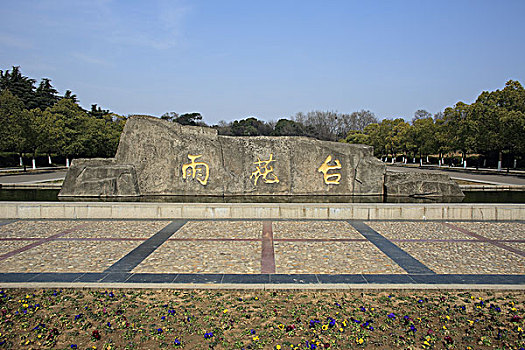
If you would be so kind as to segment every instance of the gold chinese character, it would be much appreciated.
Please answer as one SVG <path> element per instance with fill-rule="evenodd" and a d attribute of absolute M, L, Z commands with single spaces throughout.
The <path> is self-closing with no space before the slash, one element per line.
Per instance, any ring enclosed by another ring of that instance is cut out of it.
<path fill-rule="evenodd" d="M 186 179 L 187 175 L 191 175 L 194 180 L 196 178 L 202 185 L 206 185 L 209 177 L 209 168 L 207 164 L 203 162 L 195 162 L 196 159 L 201 158 L 202 154 L 200 155 L 188 155 L 188 157 L 191 161 L 191 163 L 182 165 L 182 173 L 183 179 Z"/>
<path fill-rule="evenodd" d="M 328 174 L 328 171 L 332 170 L 341 169 L 341 164 L 338 159 L 334 160 L 334 161 L 336 165 L 328 165 L 328 163 L 332 161 L 332 158 L 329 154 L 328 156 L 322 165 L 318 168 L 318 172 L 320 172 L 324 174 L 324 180 L 325 184 L 340 184 L 341 174 L 337 173 L 332 174 Z M 336 178 L 334 179 L 329 179 L 331 178 Z"/>
<path fill-rule="evenodd" d="M 273 167 L 269 163 L 276 161 L 271 158 L 273 158 L 273 154 L 270 154 L 270 159 L 262 162 L 258 156 L 258 161 L 253 163 L 256 165 L 256 170 L 251 174 L 250 179 L 255 176 L 254 185 L 257 185 L 257 180 L 258 182 L 259 177 L 262 177 L 265 183 L 279 183 L 279 179 L 273 172 Z"/>

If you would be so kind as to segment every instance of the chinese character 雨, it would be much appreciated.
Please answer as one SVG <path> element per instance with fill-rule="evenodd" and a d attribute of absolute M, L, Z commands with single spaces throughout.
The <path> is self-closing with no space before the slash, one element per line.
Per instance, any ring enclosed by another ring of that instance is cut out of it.
<path fill-rule="evenodd" d="M 334 173 L 328 174 L 328 171 L 332 170 L 341 169 L 341 164 L 338 159 L 334 159 L 335 165 L 329 165 L 328 163 L 332 161 L 332 158 L 329 154 L 328 156 L 322 165 L 318 168 L 318 172 L 320 172 L 324 174 L 324 180 L 325 184 L 336 184 L 338 185 L 340 183 L 341 175 L 340 173 Z"/>
<path fill-rule="evenodd" d="M 279 183 L 279 179 L 273 172 L 273 167 L 269 164 L 276 161 L 273 158 L 273 154 L 270 154 L 270 159 L 261 161 L 262 160 L 258 157 L 258 161 L 253 163 L 256 165 L 256 170 L 251 174 L 250 178 L 255 177 L 254 181 L 254 185 L 257 185 L 257 180 L 258 182 L 259 177 L 262 177 L 265 183 Z"/>
<path fill-rule="evenodd" d="M 182 175 L 184 180 L 187 176 L 191 176 L 192 178 L 196 180 L 203 185 L 206 185 L 209 177 L 209 168 L 207 164 L 203 162 L 195 162 L 196 159 L 202 157 L 202 153 L 201 155 L 188 155 L 188 157 L 191 161 L 191 163 L 182 165 Z"/>

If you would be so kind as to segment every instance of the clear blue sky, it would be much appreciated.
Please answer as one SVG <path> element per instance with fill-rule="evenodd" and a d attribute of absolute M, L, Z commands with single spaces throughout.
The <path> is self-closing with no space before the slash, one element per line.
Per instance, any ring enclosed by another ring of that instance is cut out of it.
<path fill-rule="evenodd" d="M 79 97 L 81 105 L 88 109 L 92 103 L 120 114 L 149 114 L 158 116 L 169 111 L 183 112 L 200 111 L 208 124 L 253 116 L 269 121 L 316 109 L 348 113 L 367 108 L 381 118 L 403 117 L 410 120 L 417 108 L 435 113 L 459 101 L 472 102 L 481 91 L 502 88 L 509 78 L 525 83 L 525 0 L 481 1 L 444 0 L 384 1 L 214 1 L 62 0 L 46 1 L 2 0 L 0 4 L 2 19 L 0 23 L 0 69 L 9 69 L 14 65 L 20 65 L 23 73 L 38 80 L 47 76 L 61 93 L 70 88 Z"/>

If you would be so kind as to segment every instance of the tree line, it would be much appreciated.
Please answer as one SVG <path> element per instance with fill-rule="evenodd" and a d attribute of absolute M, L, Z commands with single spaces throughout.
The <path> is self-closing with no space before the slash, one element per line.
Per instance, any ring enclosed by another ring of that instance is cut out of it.
<path fill-rule="evenodd" d="M 85 110 L 79 106 L 77 98 L 69 89 L 61 96 L 51 83 L 50 79 L 44 77 L 36 87 L 35 80 L 21 74 L 20 67 L 13 67 L 12 70 L 0 71 L 0 151 L 18 153 L 22 165 L 23 156 L 28 155 L 33 158 L 33 167 L 35 167 L 35 158 L 37 154 L 47 154 L 50 165 L 52 161 L 51 156 L 56 155 L 66 158 L 68 164 L 71 157 L 113 157 L 125 122 L 125 118 L 93 104 L 90 110 Z"/>
<path fill-rule="evenodd" d="M 419 158 L 421 163 L 427 155 L 436 155 L 440 165 L 444 162 L 443 158 L 445 154 L 452 155 L 460 152 L 464 163 L 469 154 L 475 154 L 474 161 L 476 166 L 485 166 L 487 159 L 496 159 L 497 168 L 501 171 L 504 155 L 507 160 L 507 167 L 515 165 L 518 160 L 523 160 L 525 153 L 525 88 L 517 81 L 509 80 L 503 89 L 490 92 L 485 91 L 480 94 L 474 103 L 468 104 L 461 102 L 456 103 L 453 107 L 449 107 L 433 116 L 424 110 L 417 111 L 411 123 L 406 122 L 403 118 L 391 119 L 384 119 L 379 123 L 371 123 L 362 130 L 351 130 L 344 141 L 350 143 L 359 143 L 374 146 L 375 154 L 381 158 L 389 156 L 394 159 L 401 157 L 405 162 L 410 158 Z"/>
<path fill-rule="evenodd" d="M 483 165 L 487 159 L 496 159 L 499 169 L 505 156 L 508 164 L 512 160 L 523 160 L 525 153 L 525 90 L 518 81 L 509 80 L 502 90 L 482 92 L 473 104 L 459 102 L 434 115 L 424 110 L 416 111 L 410 123 L 401 118 L 379 120 L 371 111 L 363 110 L 351 113 L 324 111 L 299 112 L 292 116 L 268 122 L 252 117 L 230 122 L 221 121 L 209 127 L 217 129 L 219 134 L 234 136 L 305 136 L 323 140 L 372 145 L 378 157 L 405 160 L 418 158 L 421 162 L 430 155 L 437 157 L 439 164 L 459 153 L 465 161 L 468 155 L 476 155 L 476 166 Z M 10 70 L 0 71 L 0 152 L 12 152 L 20 156 L 29 155 L 34 159 L 37 154 L 48 155 L 50 164 L 52 155 L 66 158 L 87 157 L 114 157 L 127 116 L 118 115 L 93 104 L 90 111 L 83 109 L 78 103 L 77 96 L 68 90 L 61 96 L 52 85 L 50 79 L 44 77 L 36 86 L 36 81 L 22 74 L 18 66 Z M 183 113 L 169 112 L 162 115 L 161 119 L 185 125 L 208 126 L 199 112 Z"/>
<path fill-rule="evenodd" d="M 277 121 L 267 121 L 260 120 L 255 117 L 249 117 L 245 119 L 230 122 L 220 121 L 215 125 L 208 125 L 202 121 L 202 115 L 196 112 L 179 115 L 175 112 L 170 112 L 161 116 L 161 119 L 176 122 L 183 125 L 204 126 L 208 126 L 217 129 L 220 135 L 235 136 L 303 136 L 316 138 L 321 140 L 334 141 L 338 141 L 342 139 L 352 130 L 357 130 L 362 131 L 368 125 L 379 121 L 372 112 L 366 110 L 362 110 L 350 114 L 340 113 L 332 111 L 313 111 L 306 113 L 299 112 L 290 118 L 282 118 Z"/>

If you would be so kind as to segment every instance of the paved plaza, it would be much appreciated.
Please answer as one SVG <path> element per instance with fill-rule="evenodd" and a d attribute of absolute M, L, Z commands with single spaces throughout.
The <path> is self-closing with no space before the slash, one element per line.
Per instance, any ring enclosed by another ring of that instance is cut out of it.
<path fill-rule="evenodd" d="M 0 224 L 0 283 L 26 282 L 143 283 L 276 284 L 282 283 L 305 284 L 481 284 L 525 285 L 525 221 L 505 222 L 379 221 L 333 220 L 329 221 L 261 220 L 121 220 L 2 220 Z"/>

